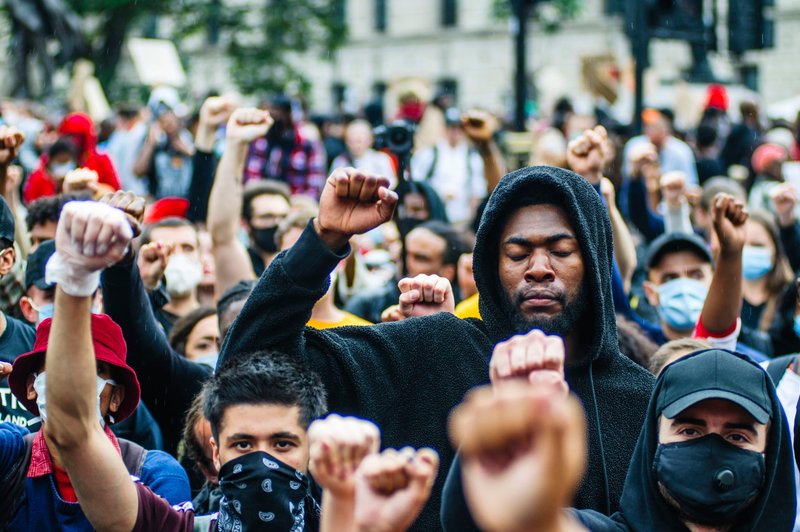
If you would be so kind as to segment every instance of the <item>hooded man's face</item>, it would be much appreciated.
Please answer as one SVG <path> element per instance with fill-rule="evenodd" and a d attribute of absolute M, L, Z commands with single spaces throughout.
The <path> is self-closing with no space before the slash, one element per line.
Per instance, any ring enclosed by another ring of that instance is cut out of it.
<path fill-rule="evenodd" d="M 584 291 L 584 261 L 575 230 L 563 209 L 553 204 L 539 204 L 520 208 L 510 216 L 500 236 L 499 247 L 498 274 L 507 302 L 513 309 L 515 316 L 515 328 L 518 333 L 525 333 L 537 327 L 549 334 L 569 335 L 587 307 Z"/>

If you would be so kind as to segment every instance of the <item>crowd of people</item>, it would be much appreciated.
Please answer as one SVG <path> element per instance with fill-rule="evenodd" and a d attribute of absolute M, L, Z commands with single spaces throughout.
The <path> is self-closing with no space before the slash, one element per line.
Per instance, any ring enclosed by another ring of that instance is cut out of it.
<path fill-rule="evenodd" d="M 484 110 L 458 110 L 446 94 L 427 104 L 413 94 L 403 95 L 397 116 L 315 116 L 286 95 L 246 108 L 229 97 L 209 96 L 192 116 L 173 90 L 156 89 L 146 106 L 119 105 L 114 118 L 97 123 L 81 112 L 45 113 L 29 102 L 3 102 L 0 134 L 0 530 L 366 531 L 799 530 L 800 444 L 794 441 L 800 388 L 800 209 L 793 171 L 800 158 L 800 124 L 765 121 L 755 103 L 746 101 L 733 113 L 724 87 L 711 86 L 697 125 L 679 131 L 670 109 L 646 109 L 640 136 L 601 112 L 580 116 L 566 99 L 532 126 L 529 164 L 516 169 L 504 148 L 504 120 Z M 377 130 L 386 121 L 397 138 Z"/>

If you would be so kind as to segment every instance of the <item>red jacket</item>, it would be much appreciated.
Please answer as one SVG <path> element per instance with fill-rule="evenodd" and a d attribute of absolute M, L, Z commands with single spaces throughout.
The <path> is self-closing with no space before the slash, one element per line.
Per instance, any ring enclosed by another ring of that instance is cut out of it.
<path fill-rule="evenodd" d="M 96 171 L 99 178 L 99 183 L 107 185 L 114 190 L 120 190 L 120 185 L 112 161 L 106 154 L 98 153 L 96 149 L 97 137 L 92 120 L 88 115 L 81 113 L 73 113 L 66 116 L 59 126 L 58 131 L 61 136 L 72 135 L 80 136 L 83 140 L 84 152 L 78 156 L 77 165 Z M 39 198 L 55 195 L 59 192 L 56 181 L 48 174 L 47 169 L 48 156 L 44 153 L 40 159 L 39 166 L 29 177 L 23 189 L 23 201 L 27 204 Z"/>

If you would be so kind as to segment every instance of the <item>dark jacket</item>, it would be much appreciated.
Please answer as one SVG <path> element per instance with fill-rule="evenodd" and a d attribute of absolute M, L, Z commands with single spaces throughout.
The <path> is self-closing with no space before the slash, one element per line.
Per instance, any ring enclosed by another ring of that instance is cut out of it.
<path fill-rule="evenodd" d="M 679 519 L 676 511 L 668 505 L 660 494 L 652 473 L 655 456 L 658 445 L 658 420 L 656 401 L 662 389 L 663 373 L 657 382 L 647 412 L 647 416 L 634 453 L 625 483 L 621 504 L 621 510 L 610 518 L 593 512 L 579 511 L 575 514 L 591 531 L 683 531 L 688 530 Z M 772 408 L 765 458 L 766 470 L 765 480 L 762 490 L 745 515 L 740 517 L 731 532 L 760 531 L 792 531 L 795 520 L 795 497 L 794 462 L 791 437 L 783 409 L 773 386 L 768 385 Z M 736 354 L 752 365 L 758 365 L 745 355 Z M 676 363 L 681 363 L 688 359 L 682 359 Z"/>
<path fill-rule="evenodd" d="M 546 167 L 521 169 L 505 177 L 491 196 L 479 230 L 473 259 L 475 279 L 480 291 L 480 310 L 490 337 L 497 340 L 513 336 L 512 321 L 513 309 L 504 301 L 497 271 L 499 237 L 507 216 L 520 206 L 541 203 L 557 204 L 564 209 L 575 230 L 584 260 L 586 293 L 591 294 L 588 312 L 578 327 L 585 333 L 580 342 L 585 346 L 585 360 L 566 366 L 566 379 L 572 391 L 582 402 L 588 417 L 589 451 L 588 470 L 573 502 L 580 508 L 589 508 L 608 513 L 617 509 L 627 468 L 645 413 L 654 378 L 619 352 L 611 284 L 613 243 L 610 222 L 601 197 L 583 178 L 569 171 Z M 464 501 L 459 462 L 456 461 L 448 476 L 443 496 L 442 521 L 445 529 L 455 531 L 476 530 Z"/>
<path fill-rule="evenodd" d="M 154 316 L 150 301 L 141 280 L 135 260 L 128 260 L 106 269 L 102 275 L 102 283 L 105 311 L 121 327 L 128 351 L 127 361 L 137 374 L 141 387 L 141 397 L 160 427 L 163 435 L 164 450 L 174 455 L 181 438 L 185 414 L 195 396 L 211 373 L 210 367 L 190 361 L 173 350 L 168 343 L 166 335 Z"/>
<path fill-rule="evenodd" d="M 488 363 L 494 344 L 514 335 L 508 315 L 498 307 L 499 289 L 496 273 L 496 230 L 505 216 L 503 209 L 522 190 L 548 189 L 570 195 L 574 207 L 568 212 L 579 219 L 581 239 L 585 246 L 592 294 L 600 294 L 592 323 L 592 367 L 602 421 L 612 502 L 618 499 L 627 465 L 645 410 L 653 379 L 618 352 L 610 283 L 611 255 L 611 228 L 600 197 L 586 182 L 571 172 L 542 167 L 512 173 L 502 180 L 487 208 L 476 249 L 476 279 L 481 299 L 481 312 L 489 320 L 461 320 L 447 313 L 366 327 L 347 327 L 320 331 L 305 327 L 315 302 L 326 293 L 329 274 L 350 249 L 337 254 L 327 249 L 310 224 L 293 247 L 277 256 L 261 278 L 223 343 L 219 364 L 232 357 L 261 349 L 278 349 L 302 357 L 320 376 L 328 389 L 330 410 L 372 419 L 382 429 L 383 446 L 432 446 L 441 456 L 441 471 L 430 499 L 414 528 L 418 530 L 435 530 L 440 527 L 437 514 L 443 481 L 454 454 L 447 437 L 447 420 L 450 410 L 460 402 L 468 389 L 488 382 Z M 590 470 L 591 488 L 584 488 L 581 499 L 589 507 L 605 508 L 605 493 L 599 460 Z M 568 369 L 568 377 L 578 394 L 591 402 L 587 367 Z"/>

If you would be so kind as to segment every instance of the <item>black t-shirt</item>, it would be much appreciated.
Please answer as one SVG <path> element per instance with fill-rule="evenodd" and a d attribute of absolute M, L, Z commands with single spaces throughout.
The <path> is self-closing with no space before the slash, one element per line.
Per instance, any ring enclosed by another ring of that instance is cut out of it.
<path fill-rule="evenodd" d="M 35 331 L 34 327 L 22 321 L 6 316 L 6 329 L 0 337 L 0 361 L 12 363 L 21 354 L 31 351 L 33 347 L 35 336 Z M 12 394 L 6 379 L 1 379 L 0 384 L 0 422 L 7 422 L 27 428 L 32 431 L 38 430 L 39 422 L 32 425 L 28 422 L 34 416 L 23 407 Z"/>

